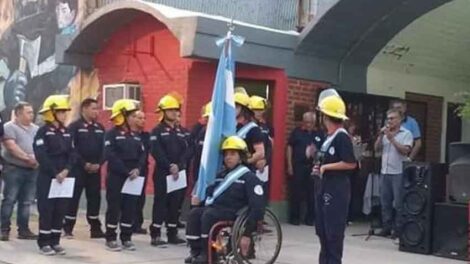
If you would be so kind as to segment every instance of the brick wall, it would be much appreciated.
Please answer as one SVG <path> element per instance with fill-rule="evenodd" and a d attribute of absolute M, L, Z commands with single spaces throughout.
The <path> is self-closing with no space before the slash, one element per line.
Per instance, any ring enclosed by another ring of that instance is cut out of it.
<path fill-rule="evenodd" d="M 427 107 L 426 108 L 426 117 L 425 128 L 420 129 L 425 132 L 424 151 L 425 161 L 440 162 L 441 148 L 442 121 L 443 99 L 444 98 L 440 97 L 427 95 L 412 93 L 406 93 L 406 99 L 412 101 L 425 103 Z"/>
<path fill-rule="evenodd" d="M 310 111 L 314 111 L 316 106 L 319 92 L 323 89 L 329 86 L 327 83 L 295 79 L 288 79 L 288 106 L 286 120 L 286 135 L 290 135 L 290 132 L 299 124 L 295 120 L 295 111 L 296 105 L 306 109 Z"/>

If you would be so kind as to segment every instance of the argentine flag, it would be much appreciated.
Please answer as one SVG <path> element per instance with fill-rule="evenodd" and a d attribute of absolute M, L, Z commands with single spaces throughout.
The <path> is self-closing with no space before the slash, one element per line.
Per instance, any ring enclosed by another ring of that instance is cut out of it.
<path fill-rule="evenodd" d="M 205 199 L 205 192 L 208 185 L 214 182 L 217 173 L 220 169 L 222 164 L 222 155 L 220 149 L 223 140 L 227 137 L 236 134 L 236 113 L 234 99 L 234 77 L 235 63 L 232 52 L 232 44 L 239 46 L 243 45 L 244 39 L 238 36 L 234 36 L 230 30 L 226 37 L 217 41 L 217 46 L 223 46 L 219 60 L 211 102 L 212 102 L 212 111 L 209 116 L 202 153 L 198 182 L 196 184 L 195 194 L 201 201 Z"/>

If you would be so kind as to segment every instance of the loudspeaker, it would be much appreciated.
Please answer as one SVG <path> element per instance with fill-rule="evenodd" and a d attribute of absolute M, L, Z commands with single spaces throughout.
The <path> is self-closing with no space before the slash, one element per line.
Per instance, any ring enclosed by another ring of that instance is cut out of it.
<path fill-rule="evenodd" d="M 462 260 L 469 260 L 467 248 L 468 248 L 469 231 L 468 226 L 468 209 L 466 205 L 445 203 L 437 203 L 434 208 L 433 247 L 433 255 Z"/>
<path fill-rule="evenodd" d="M 445 198 L 445 177 L 447 173 L 447 166 L 444 164 L 438 164 L 418 162 L 412 162 L 410 163 L 404 163 L 402 191 L 402 208 L 401 217 L 399 220 L 402 225 L 400 232 L 400 243 L 399 247 L 400 251 L 426 254 L 430 254 L 432 250 L 432 229 L 433 211 L 435 202 L 442 202 Z"/>
<path fill-rule="evenodd" d="M 463 143 L 457 142 L 449 144 L 449 196 L 450 200 L 454 202 L 467 204 L 470 200 L 470 176 L 468 173 L 470 170 L 470 143 Z"/>

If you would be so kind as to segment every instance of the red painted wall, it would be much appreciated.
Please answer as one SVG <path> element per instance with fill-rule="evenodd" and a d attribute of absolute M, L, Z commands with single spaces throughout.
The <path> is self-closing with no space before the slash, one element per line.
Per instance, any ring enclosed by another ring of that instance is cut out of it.
<path fill-rule="evenodd" d="M 153 112 L 160 97 L 169 92 L 176 91 L 184 97 L 182 116 L 183 125 L 190 128 L 195 124 L 200 115 L 201 107 L 210 100 L 216 72 L 216 61 L 189 59 L 181 58 L 179 54 L 179 42 L 165 26 L 150 16 L 143 15 L 131 23 L 123 27 L 111 37 L 101 51 L 95 58 L 95 66 L 98 71 L 101 85 L 122 82 L 139 82 L 142 87 L 143 108 L 147 115 L 146 129 L 150 130 L 157 122 L 157 115 Z M 277 201 L 284 199 L 284 166 L 285 118 L 287 110 L 287 78 L 283 70 L 244 65 L 237 65 L 236 78 L 267 81 L 274 83 L 274 112 L 273 121 L 276 132 L 275 144 L 274 163 L 271 191 L 271 199 Z M 99 118 L 108 128 L 112 125 L 109 121 L 109 111 L 104 111 Z M 153 193 L 153 186 L 151 176 L 146 192 Z"/>

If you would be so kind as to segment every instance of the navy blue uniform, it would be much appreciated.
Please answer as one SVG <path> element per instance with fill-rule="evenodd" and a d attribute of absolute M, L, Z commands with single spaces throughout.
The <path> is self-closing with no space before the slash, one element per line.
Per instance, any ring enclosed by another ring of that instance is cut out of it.
<path fill-rule="evenodd" d="M 262 220 L 264 215 L 265 201 L 263 193 L 262 183 L 253 172 L 247 172 L 236 181 L 218 197 L 215 200 L 212 205 L 208 206 L 193 208 L 188 215 L 188 223 L 186 233 L 187 238 L 192 251 L 198 253 L 207 252 L 208 238 L 209 232 L 213 225 L 220 221 L 233 221 L 237 216 L 237 212 L 247 206 L 249 207 L 249 214 L 246 226 L 245 234 L 249 236 L 255 229 L 258 221 Z M 207 196 L 211 196 L 216 187 L 222 182 L 224 178 L 231 170 L 227 170 L 217 176 L 215 183 L 207 188 Z"/>
<path fill-rule="evenodd" d="M 272 141 L 271 141 L 274 137 L 274 130 L 272 126 L 266 123 L 262 122 L 258 122 L 258 125 L 264 137 L 265 151 L 265 157 L 268 165 L 270 165 L 272 160 Z"/>
<path fill-rule="evenodd" d="M 145 165 L 146 159 L 145 150 L 141 136 L 136 133 L 127 131 L 121 128 L 115 127 L 105 133 L 105 158 L 108 163 L 108 171 L 106 184 L 107 188 L 106 197 L 108 206 L 106 214 L 106 241 L 115 241 L 117 237 L 116 229 L 120 223 L 120 238 L 122 242 L 131 241 L 133 223 L 135 218 L 138 196 L 121 193 L 122 188 L 131 171 L 135 169 L 142 169 Z"/>
<path fill-rule="evenodd" d="M 242 137 L 245 141 L 248 147 L 248 150 L 251 156 L 252 155 L 256 152 L 255 151 L 254 146 L 258 144 L 265 144 L 265 138 L 263 135 L 259 126 L 258 126 L 251 128 L 244 138 Z M 254 172 L 256 172 L 256 168 L 254 164 L 251 164 L 247 167 Z M 237 132 L 245 126 L 242 124 L 237 124 Z M 265 149 L 266 151 L 266 147 L 265 145 Z"/>
<path fill-rule="evenodd" d="M 196 183 L 198 179 L 200 165 L 201 161 L 202 153 L 204 142 L 206 129 L 206 125 L 199 122 L 192 128 L 191 133 L 191 139 L 193 146 L 194 153 L 192 166 L 193 170 L 193 182 Z"/>
<path fill-rule="evenodd" d="M 152 215 L 152 224 L 150 227 L 150 234 L 152 238 L 161 237 L 161 228 L 164 221 L 167 220 L 168 230 L 168 237 L 175 237 L 177 233 L 178 211 L 180 207 L 180 193 L 176 191 L 167 194 L 167 187 L 166 176 L 170 175 L 170 164 L 177 164 L 180 171 L 186 169 L 188 158 L 189 149 L 187 138 L 187 134 L 177 126 L 173 128 L 163 121 L 153 129 L 150 136 L 151 154 L 156 161 L 156 169 L 153 176 L 155 194 Z"/>
<path fill-rule="evenodd" d="M 134 230 L 140 230 L 144 221 L 143 211 L 145 204 L 146 196 L 145 194 L 148 177 L 148 168 L 149 164 L 148 161 L 148 157 L 150 150 L 150 133 L 146 132 L 140 132 L 140 136 L 142 140 L 145 151 L 145 160 L 144 165 L 140 170 L 140 174 L 145 177 L 144 183 L 144 187 L 142 191 L 141 196 L 138 197 L 136 214 L 136 218 L 134 224 Z"/>
<path fill-rule="evenodd" d="M 59 245 L 63 221 L 67 208 L 68 199 L 60 198 L 49 199 L 48 197 L 52 179 L 65 169 L 70 171 L 73 165 L 74 155 L 71 135 L 66 127 L 55 127 L 52 123 L 47 123 L 39 129 L 35 137 L 33 147 L 35 156 L 39 164 L 39 171 L 37 183 L 37 191 L 39 218 L 39 231 L 38 244 L 40 248 L 47 246 L 52 246 Z"/>
<path fill-rule="evenodd" d="M 350 183 L 349 178 L 352 171 L 326 171 L 321 178 L 315 176 L 316 216 L 316 221 L 315 228 L 321 244 L 321 250 L 319 260 L 319 264 L 338 264 L 342 263 L 342 257 L 345 227 L 347 223 L 348 209 L 350 198 Z M 340 162 L 352 163 L 356 162 L 350 137 L 345 133 L 338 133 L 327 150 L 323 152 L 324 156 L 323 165 Z"/>
<path fill-rule="evenodd" d="M 290 213 L 289 217 L 291 223 L 297 223 L 303 220 L 309 225 L 313 224 L 315 216 L 315 207 L 314 182 L 311 176 L 312 165 L 313 159 L 307 159 L 306 154 L 306 147 L 312 144 L 314 144 L 318 151 L 323 143 L 324 137 L 323 132 L 317 131 L 309 131 L 300 127 L 296 127 L 291 134 L 288 143 L 292 148 L 292 152 L 293 178 L 291 179 L 289 196 L 290 208 Z M 301 213 L 301 205 L 305 202 L 307 208 L 305 218 L 302 220 Z"/>
<path fill-rule="evenodd" d="M 72 169 L 71 176 L 75 178 L 74 194 L 69 204 L 65 218 L 64 231 L 67 233 L 72 233 L 74 226 L 76 222 L 77 212 L 81 195 L 84 188 L 87 199 L 87 220 L 91 228 L 91 232 L 101 232 L 101 223 L 99 219 L 99 215 L 101 199 L 101 175 L 100 171 L 94 173 L 90 173 L 85 170 L 85 163 L 98 164 L 102 164 L 104 160 L 104 136 L 105 130 L 103 126 L 95 121 L 90 123 L 81 118 L 70 124 L 68 128 L 71 134 L 75 150 L 77 162 Z"/>

